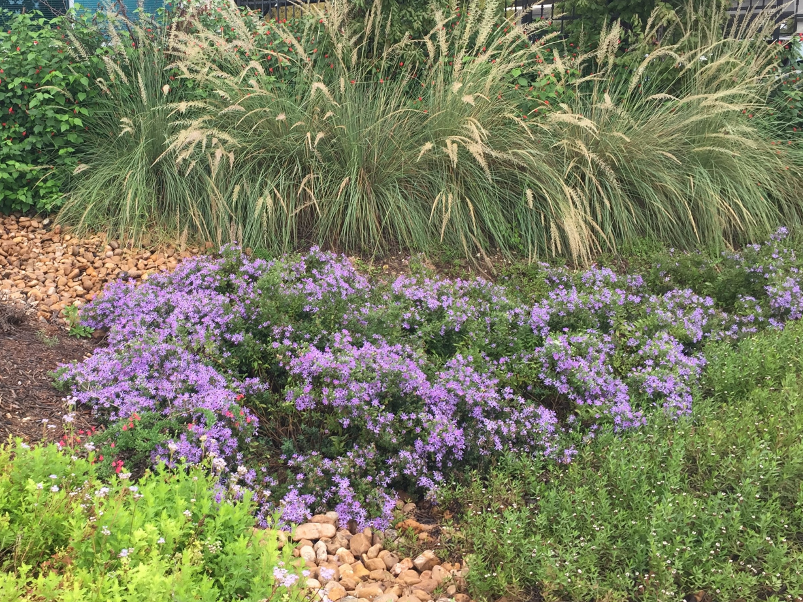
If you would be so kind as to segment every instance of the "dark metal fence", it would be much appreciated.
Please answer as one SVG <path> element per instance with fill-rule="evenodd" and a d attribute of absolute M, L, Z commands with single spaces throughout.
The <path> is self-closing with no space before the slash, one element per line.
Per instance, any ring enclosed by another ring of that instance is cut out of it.
<path fill-rule="evenodd" d="M 734 0 L 732 7 L 728 11 L 732 19 L 753 19 L 762 11 L 767 9 L 778 10 L 776 21 L 778 25 L 773 35 L 774 39 L 785 38 L 802 31 L 802 11 L 804 0 Z M 536 21 L 549 21 L 563 36 L 567 24 L 574 21 L 584 22 L 584 14 L 576 11 L 575 6 L 576 2 L 521 0 L 513 0 L 508 10 L 513 11 L 520 16 L 522 23 L 530 23 Z M 620 16 L 615 13 L 609 13 L 609 19 L 616 19 Z"/>
<path fill-rule="evenodd" d="M 326 0 L 236 0 L 237 5 L 253 10 L 259 11 L 263 16 L 280 20 L 292 19 L 301 17 L 310 4 L 316 4 Z"/>
<path fill-rule="evenodd" d="M 802 31 L 802 10 L 804 6 L 804 0 L 734 0 L 732 8 L 728 10 L 733 18 L 746 19 L 754 18 L 759 12 L 768 8 L 778 9 L 777 22 L 779 26 L 774 33 L 774 39 L 785 38 Z M 575 10 L 576 1 L 546 0 L 509 0 L 506 10 L 518 14 L 524 24 L 536 21 L 550 21 L 563 36 L 567 24 L 574 21 L 584 22 L 584 14 Z M 235 0 L 238 5 L 258 11 L 265 17 L 283 20 L 301 17 L 310 4 L 316 4 L 326 0 Z M 15 12 L 29 12 L 33 10 L 39 10 L 49 17 L 65 13 L 70 0 L 0 0 L 0 7 Z M 136 0 L 122 0 L 126 4 L 131 3 L 136 8 Z M 617 13 L 611 13 L 609 18 L 618 18 Z M 149 5 L 160 1 L 154 0 Z"/>

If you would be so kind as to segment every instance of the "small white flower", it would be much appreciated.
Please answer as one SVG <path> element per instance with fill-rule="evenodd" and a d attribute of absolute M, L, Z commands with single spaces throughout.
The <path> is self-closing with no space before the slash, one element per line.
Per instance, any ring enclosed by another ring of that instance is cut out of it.
<path fill-rule="evenodd" d="M 136 486 L 130 486 L 128 489 L 132 492 L 136 493 L 138 491 L 138 487 Z"/>
<path fill-rule="evenodd" d="M 104 525 L 101 530 L 101 532 L 102 534 L 107 536 L 111 534 L 111 533 L 107 526 L 105 525 Z"/>
<path fill-rule="evenodd" d="M 42 488 L 43 490 L 43 482 L 42 484 L 41 482 L 36 484 L 36 488 L 41 490 Z"/>
<path fill-rule="evenodd" d="M 57 479 L 58 477 L 57 475 L 53 474 L 52 474 L 48 477 L 51 479 Z"/>
<path fill-rule="evenodd" d="M 126 480 L 130 478 L 131 474 L 132 473 L 122 473 L 118 475 L 121 480 Z"/>
<path fill-rule="evenodd" d="M 59 487 L 55 485 L 53 485 L 50 489 L 51 492 L 55 492 L 54 493 L 59 491 Z"/>
<path fill-rule="evenodd" d="M 75 420 L 75 416 L 72 412 L 67 414 L 63 416 L 63 421 L 66 423 L 71 423 Z"/>
<path fill-rule="evenodd" d="M 165 539 L 162 537 L 161 537 L 157 540 L 157 544 L 163 544 L 165 543 Z"/>
<path fill-rule="evenodd" d="M 178 447 L 175 443 L 171 441 L 172 442 L 168 443 L 168 450 L 172 453 L 176 452 L 178 448 Z"/>
<path fill-rule="evenodd" d="M 192 516 L 192 512 L 190 510 L 186 510 L 182 512 L 189 520 Z"/>

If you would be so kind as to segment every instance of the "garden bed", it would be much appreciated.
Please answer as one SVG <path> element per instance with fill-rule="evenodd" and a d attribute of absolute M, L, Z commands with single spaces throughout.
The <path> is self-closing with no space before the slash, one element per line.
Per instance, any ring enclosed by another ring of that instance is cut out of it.
<path fill-rule="evenodd" d="M 84 353 L 57 378 L 104 429 L 77 437 L 73 421 L 64 425 L 66 447 L 79 457 L 86 456 L 97 475 L 114 483 L 120 473 L 144 479 L 159 461 L 178 470 L 206 470 L 215 500 L 248 500 L 260 527 L 310 522 L 329 527 L 303 526 L 293 553 L 309 572 L 299 583 L 341 599 L 462 599 L 463 590 L 481 598 L 548 596 L 581 600 L 590 591 L 717 598 L 717 591 L 752 592 L 791 601 L 799 575 L 781 558 L 759 561 L 777 548 L 799 556 L 793 520 L 769 528 L 742 517 L 749 536 L 730 523 L 717 543 L 739 546 L 730 553 L 744 564 L 728 579 L 720 577 L 727 559 L 694 556 L 714 545 L 714 527 L 695 513 L 728 475 L 717 473 L 718 460 L 695 473 L 690 462 L 701 462 L 699 436 L 677 452 L 687 458 L 652 487 L 698 473 L 696 484 L 671 492 L 694 501 L 682 517 L 650 532 L 619 522 L 618 512 L 636 522 L 657 520 L 642 494 L 613 499 L 610 492 L 628 479 L 610 467 L 612 483 L 588 495 L 589 477 L 613 446 L 664 476 L 675 441 L 706 423 L 712 438 L 721 423 L 740 428 L 717 404 L 754 397 L 752 382 L 786 394 L 750 403 L 775 415 L 800 383 L 800 262 L 781 229 L 771 240 L 719 258 L 634 245 L 641 253 L 614 261 L 644 274 L 627 276 L 604 267 L 573 271 L 543 264 L 505 267 L 494 284 L 483 280 L 450 280 L 419 256 L 374 266 L 314 249 L 301 255 L 264 259 L 233 248 L 189 259 L 139 284 L 117 280 L 83 310 L 74 334 L 104 333 L 105 343 L 74 342 Z M 600 528 L 653 542 L 684 532 L 684 557 L 668 556 L 670 569 L 658 568 L 642 550 L 645 544 L 599 539 Z M 774 422 L 777 470 L 789 474 L 796 413 L 784 424 Z M 791 512 L 791 497 L 761 488 L 754 516 Z M 714 445 L 713 457 L 746 463 L 768 442 L 747 440 L 744 455 Z M 560 529 L 544 540 L 543 511 L 584 534 L 580 545 Z M 576 519 L 572 510 L 588 503 L 587 514 L 598 515 L 591 501 L 611 508 L 605 524 Z M 609 574 L 600 546 L 620 555 L 630 570 Z M 716 515 L 724 504 L 741 503 L 749 491 L 741 485 L 726 499 L 713 501 Z M 48 337 L 25 324 L 16 328 L 23 345 Z M 782 575 L 774 580 L 747 573 L 764 562 Z M 710 562 L 714 576 L 696 575 L 694 567 Z M 667 438 L 654 458 L 651 440 Z M 773 486 L 789 491 L 790 476 Z M 751 550 L 738 548 L 744 539 L 752 541 Z M 579 576 L 558 572 L 561 563 Z M 34 357 L 42 349 L 21 347 Z"/>
<path fill-rule="evenodd" d="M 737 340 L 767 328 L 777 329 L 801 316 L 800 274 L 795 253 L 784 246 L 784 229 L 765 244 L 749 246 L 740 254 L 725 254 L 717 265 L 700 255 L 668 254 L 644 276 L 617 274 L 606 267 L 577 272 L 537 265 L 525 291 L 477 280 L 438 279 L 421 263 L 391 282 L 362 275 L 347 258 L 319 251 L 273 259 L 250 257 L 231 247 L 218 256 L 195 257 L 141 285 L 117 282 L 81 312 L 84 327 L 108 329 L 110 342 L 85 361 L 63 368 L 58 379 L 111 426 L 98 443 L 105 456 L 135 464 L 215 461 L 223 487 L 254 494 L 264 519 L 278 511 L 286 522 L 300 523 L 313 514 L 333 509 L 358 528 L 389 526 L 398 490 L 434 499 L 456 471 L 483 467 L 503 453 L 522 453 L 568 463 L 598 428 L 623 433 L 642 427 L 654 412 L 676 418 L 690 414 L 706 363 L 701 350 L 712 341 Z"/>

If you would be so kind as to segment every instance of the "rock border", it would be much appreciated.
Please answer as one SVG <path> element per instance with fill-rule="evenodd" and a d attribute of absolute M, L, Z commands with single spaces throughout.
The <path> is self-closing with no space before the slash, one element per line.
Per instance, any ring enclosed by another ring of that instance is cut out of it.
<path fill-rule="evenodd" d="M 461 563 L 443 562 L 433 550 L 425 550 L 414 558 L 400 556 L 385 547 L 386 538 L 383 532 L 367 528 L 360 532 L 352 533 L 349 529 L 338 528 L 338 512 L 328 512 L 310 518 L 308 522 L 299 525 L 289 534 L 280 535 L 280 543 L 283 547 L 288 539 L 297 545 L 293 552 L 309 571 L 306 586 L 333 602 L 446 602 L 470 602 L 469 596 L 462 592 L 466 589 L 466 579 L 469 569 L 465 561 Z M 417 525 L 425 531 L 429 525 L 422 525 L 412 519 L 406 519 L 400 525 L 415 530 Z"/>

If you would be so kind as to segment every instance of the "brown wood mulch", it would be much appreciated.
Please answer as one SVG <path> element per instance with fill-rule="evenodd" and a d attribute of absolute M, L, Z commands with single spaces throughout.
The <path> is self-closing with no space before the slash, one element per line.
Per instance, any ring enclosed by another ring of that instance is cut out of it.
<path fill-rule="evenodd" d="M 61 364 L 83 359 L 89 355 L 98 344 L 96 340 L 74 338 L 59 326 L 38 321 L 36 315 L 22 313 L 0 298 L 0 442 L 6 442 L 9 437 L 20 437 L 27 441 L 56 441 L 64 435 L 63 417 L 67 412 L 66 402 L 67 392 L 60 392 L 54 387 L 51 373 Z M 73 426 L 76 430 L 87 429 L 95 424 L 88 410 L 80 408 L 76 411 Z"/>

